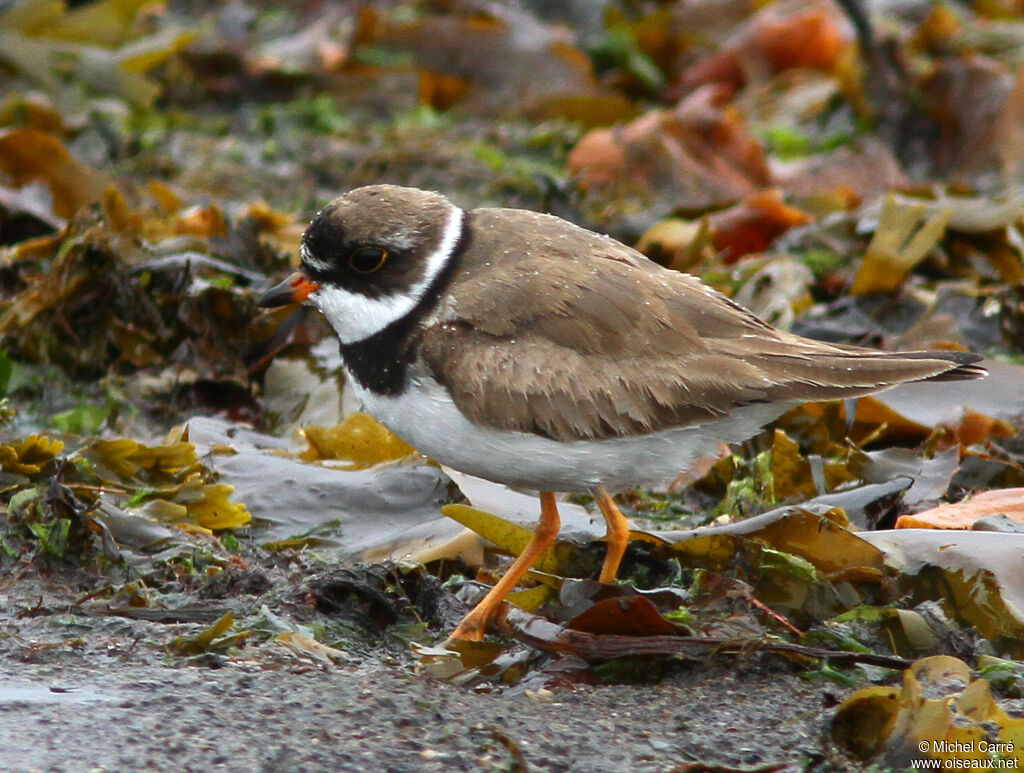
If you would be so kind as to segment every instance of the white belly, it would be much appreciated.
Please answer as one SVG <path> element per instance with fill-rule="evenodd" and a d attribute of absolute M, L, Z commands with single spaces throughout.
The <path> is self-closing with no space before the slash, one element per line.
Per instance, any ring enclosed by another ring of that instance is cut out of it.
<path fill-rule="evenodd" d="M 643 484 L 672 480 L 700 458 L 714 454 L 720 442 L 733 443 L 748 438 L 787 409 L 785 405 L 761 404 L 739 407 L 731 417 L 706 425 L 667 430 L 633 437 L 562 442 L 522 432 L 504 431 L 474 425 L 457 410 L 447 391 L 430 376 L 420 377 L 414 379 L 412 387 L 396 397 L 384 397 L 360 388 L 354 379 L 348 380 L 367 411 L 417 450 L 456 470 L 504 484 L 537 490 L 560 491 L 586 491 L 601 483 L 613 491 Z"/>

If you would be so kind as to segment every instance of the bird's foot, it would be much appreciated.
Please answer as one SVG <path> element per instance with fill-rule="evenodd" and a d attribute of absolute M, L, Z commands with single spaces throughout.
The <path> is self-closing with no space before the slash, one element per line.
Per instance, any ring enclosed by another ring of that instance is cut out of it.
<path fill-rule="evenodd" d="M 463 619 L 444 643 L 446 647 L 450 644 L 457 641 L 471 641 L 475 642 L 480 641 L 484 638 L 488 621 L 487 619 L 482 619 L 482 616 L 474 615 L 475 610 Z"/>
<path fill-rule="evenodd" d="M 496 594 L 493 588 L 470 612 L 466 614 L 445 642 L 444 646 L 457 642 L 479 642 L 484 639 L 490 622 L 501 613 L 503 604 L 503 594 Z"/>

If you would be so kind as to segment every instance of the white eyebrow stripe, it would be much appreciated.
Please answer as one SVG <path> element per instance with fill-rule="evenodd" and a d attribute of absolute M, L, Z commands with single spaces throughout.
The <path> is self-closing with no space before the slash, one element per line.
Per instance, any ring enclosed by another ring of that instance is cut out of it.
<path fill-rule="evenodd" d="M 452 259 L 455 248 L 463 232 L 463 209 L 449 203 L 450 208 L 440 243 L 437 248 L 426 257 L 421 277 L 405 291 L 374 298 L 334 286 L 330 287 L 324 286 L 312 293 L 310 299 L 326 318 L 337 334 L 342 344 L 352 344 L 370 337 L 411 312 L 421 300 L 429 287 L 447 266 Z M 303 259 L 314 268 L 319 268 L 316 262 L 308 260 L 304 254 Z"/>

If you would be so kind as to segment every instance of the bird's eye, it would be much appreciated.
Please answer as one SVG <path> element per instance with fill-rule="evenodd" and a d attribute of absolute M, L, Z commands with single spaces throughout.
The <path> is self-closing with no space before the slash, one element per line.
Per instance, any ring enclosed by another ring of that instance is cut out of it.
<path fill-rule="evenodd" d="M 359 273 L 364 274 L 374 273 L 383 267 L 388 257 L 387 251 L 383 249 L 375 247 L 362 247 L 353 251 L 348 258 L 348 264 L 350 268 Z"/>

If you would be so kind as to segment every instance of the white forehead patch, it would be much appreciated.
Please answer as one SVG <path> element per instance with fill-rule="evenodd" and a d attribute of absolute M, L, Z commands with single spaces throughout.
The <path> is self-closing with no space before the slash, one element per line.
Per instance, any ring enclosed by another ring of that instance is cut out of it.
<path fill-rule="evenodd" d="M 300 246 L 300 256 L 303 263 L 320 272 L 328 272 L 331 267 L 328 262 L 315 257 L 310 252 L 304 241 Z"/>
<path fill-rule="evenodd" d="M 336 286 L 324 286 L 310 294 L 309 300 L 325 317 L 337 334 L 342 344 L 352 344 L 370 337 L 411 312 L 424 295 L 427 289 L 447 265 L 462 234 L 463 222 L 463 211 L 457 206 L 450 204 L 440 244 L 425 260 L 421 277 L 413 284 L 403 291 L 374 298 Z M 308 261 L 305 252 L 302 257 Z"/>

